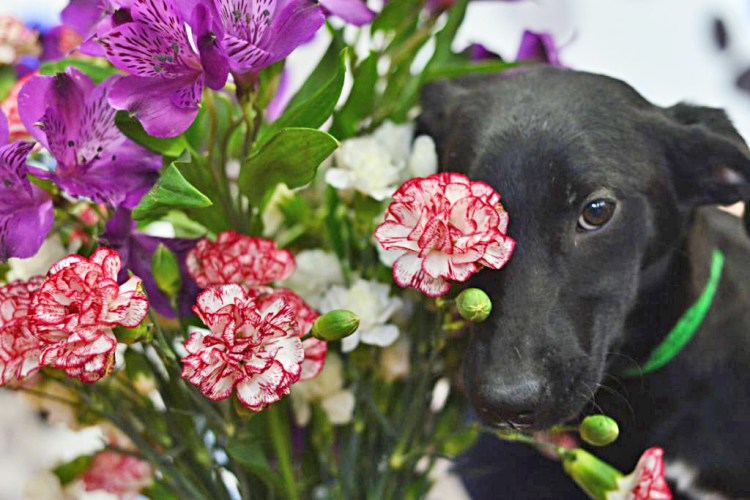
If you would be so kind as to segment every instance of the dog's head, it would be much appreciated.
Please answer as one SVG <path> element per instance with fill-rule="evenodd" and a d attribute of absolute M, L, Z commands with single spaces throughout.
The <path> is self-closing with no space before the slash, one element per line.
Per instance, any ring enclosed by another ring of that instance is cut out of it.
<path fill-rule="evenodd" d="M 650 104 L 626 84 L 608 77 L 545 67 L 506 76 L 479 77 L 434 83 L 424 91 L 419 128 L 436 140 L 442 169 L 462 171 L 497 188 L 510 215 L 509 235 L 518 241 L 513 256 L 503 270 L 480 272 L 473 283 L 486 291 L 494 303 L 491 317 L 475 329 L 464 363 L 468 393 L 481 416 L 490 423 L 540 430 L 576 416 L 592 396 L 606 371 L 608 354 L 626 341 L 626 319 L 636 302 L 646 271 L 665 259 L 684 239 L 693 206 L 714 203 L 728 204 L 750 197 L 750 160 L 746 146 L 722 111 L 681 104 L 667 109 Z"/>

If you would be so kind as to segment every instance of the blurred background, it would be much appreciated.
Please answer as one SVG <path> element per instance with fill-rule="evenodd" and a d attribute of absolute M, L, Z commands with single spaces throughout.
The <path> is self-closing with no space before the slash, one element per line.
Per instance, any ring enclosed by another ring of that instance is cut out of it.
<path fill-rule="evenodd" d="M 457 40 L 457 50 L 477 42 L 511 60 L 516 54 L 522 32 L 526 29 L 551 33 L 560 49 L 562 63 L 571 68 L 604 74 L 626 81 L 650 101 L 665 106 L 682 101 L 724 108 L 744 136 L 750 140 L 750 35 L 750 0 L 528 0 L 508 3 L 486 0 L 473 2 Z M 38 411 L 23 403 L 16 394 L 0 392 L 0 500 L 21 498 L 22 487 L 35 473 L 49 468 L 61 459 L 69 459 L 100 446 L 97 431 L 92 428 L 79 435 L 59 425 L 43 425 Z M 12 14 L 43 30 L 59 23 L 59 13 L 68 0 L 0 0 L 0 14 Z M 289 64 L 292 87 L 301 82 L 326 48 L 326 40 L 315 40 L 293 54 Z M 107 494 L 98 494 L 86 498 L 108 498 Z M 38 490 L 33 498 L 45 498 Z M 41 477 L 33 481 L 41 485 Z"/>

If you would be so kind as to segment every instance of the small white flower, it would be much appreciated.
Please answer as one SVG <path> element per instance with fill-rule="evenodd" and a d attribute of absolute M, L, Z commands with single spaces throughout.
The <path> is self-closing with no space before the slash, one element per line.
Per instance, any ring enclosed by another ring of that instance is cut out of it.
<path fill-rule="evenodd" d="M 386 122 L 370 136 L 354 138 L 344 141 L 335 154 L 335 167 L 328 170 L 325 177 L 327 183 L 340 190 L 355 190 L 370 196 L 375 199 L 381 201 L 391 196 L 402 182 L 412 177 L 429 175 L 437 171 L 437 157 L 432 139 L 426 136 L 418 137 L 412 147 L 413 124 L 397 125 L 390 122 Z"/>
<path fill-rule="evenodd" d="M 34 256 L 25 259 L 11 258 L 7 261 L 10 268 L 5 278 L 9 282 L 16 280 L 29 280 L 31 277 L 39 275 L 46 275 L 52 265 L 67 256 L 68 254 L 61 241 L 56 234 L 45 240 L 45 241 Z"/>
<path fill-rule="evenodd" d="M 291 391 L 292 405 L 297 425 L 304 426 L 309 422 L 311 415 L 310 403 L 319 403 L 327 415 L 331 423 L 335 425 L 343 425 L 351 421 L 355 401 L 353 393 L 347 389 L 343 389 L 343 364 L 341 358 L 333 353 L 329 353 L 324 368 L 318 376 L 311 380 L 294 384 Z"/>
<path fill-rule="evenodd" d="M 438 166 L 438 159 L 435 144 L 431 137 L 424 135 L 416 138 L 413 144 L 412 151 L 408 164 L 408 167 L 411 177 L 426 177 L 436 173 Z"/>
<path fill-rule="evenodd" d="M 261 216 L 263 224 L 263 235 L 267 237 L 273 236 L 282 228 L 284 221 L 284 215 L 282 209 L 283 205 L 289 201 L 294 196 L 294 192 L 283 183 L 279 183 L 275 188 Z"/>
<path fill-rule="evenodd" d="M 301 251 L 295 258 L 297 268 L 290 277 L 282 281 L 279 285 L 292 290 L 305 300 L 312 307 L 318 310 L 323 294 L 333 285 L 339 285 L 343 283 L 343 276 L 340 264 L 335 254 L 319 249 Z"/>
<path fill-rule="evenodd" d="M 385 348 L 381 351 L 380 364 L 380 375 L 388 382 L 392 382 L 396 380 L 403 379 L 408 375 L 410 368 L 410 360 L 409 356 L 410 350 L 410 344 L 408 340 L 401 338 L 392 345 Z"/>
<path fill-rule="evenodd" d="M 438 379 L 433 389 L 430 407 L 431 412 L 438 413 L 443 409 L 447 401 L 451 388 L 449 379 L 447 377 L 443 377 Z"/>
<path fill-rule="evenodd" d="M 350 310 L 360 317 L 360 328 L 353 334 L 342 340 L 342 352 L 348 352 L 356 348 L 360 341 L 367 344 L 383 347 L 390 345 L 396 340 L 399 334 L 399 330 L 397 326 L 387 323 L 390 318 L 402 305 L 402 301 L 397 297 L 390 297 L 390 286 L 379 282 L 359 279 L 348 289 L 341 286 L 334 286 L 325 294 L 320 304 L 320 309 L 323 313 L 334 310 L 341 309 Z"/>

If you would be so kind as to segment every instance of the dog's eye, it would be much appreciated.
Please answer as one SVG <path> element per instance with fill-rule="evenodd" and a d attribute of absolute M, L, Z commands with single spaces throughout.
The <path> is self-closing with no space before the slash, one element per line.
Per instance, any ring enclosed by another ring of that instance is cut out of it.
<path fill-rule="evenodd" d="M 614 214 L 616 205 L 614 201 L 603 199 L 598 199 L 587 203 L 578 219 L 578 224 L 579 230 L 586 231 L 591 231 L 599 229 L 609 221 Z"/>

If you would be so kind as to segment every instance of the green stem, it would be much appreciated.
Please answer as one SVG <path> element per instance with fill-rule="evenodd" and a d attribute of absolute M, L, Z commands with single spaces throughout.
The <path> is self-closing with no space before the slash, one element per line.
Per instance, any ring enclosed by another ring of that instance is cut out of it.
<path fill-rule="evenodd" d="M 300 496 L 297 488 L 291 455 L 291 440 L 290 431 L 285 411 L 286 407 L 278 403 L 267 409 L 269 429 L 269 433 L 279 466 L 287 499 L 292 500 L 299 500 Z"/>

